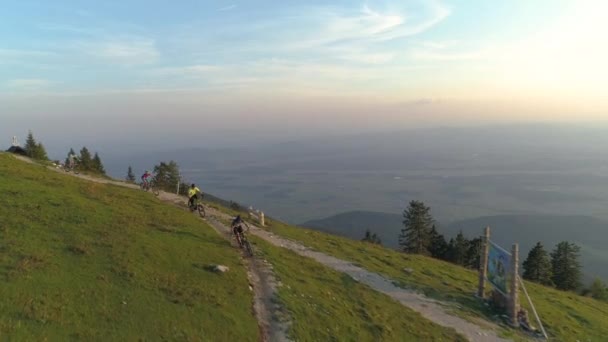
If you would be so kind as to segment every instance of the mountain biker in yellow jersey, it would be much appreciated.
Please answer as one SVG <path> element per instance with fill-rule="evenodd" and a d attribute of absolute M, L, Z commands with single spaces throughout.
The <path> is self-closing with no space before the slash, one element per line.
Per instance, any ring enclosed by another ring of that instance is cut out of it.
<path fill-rule="evenodd" d="M 195 199 L 196 199 L 198 194 L 201 193 L 200 189 L 194 184 L 192 184 L 188 191 L 188 195 L 189 199 L 188 203 L 188 207 L 192 207 L 194 204 Z"/>

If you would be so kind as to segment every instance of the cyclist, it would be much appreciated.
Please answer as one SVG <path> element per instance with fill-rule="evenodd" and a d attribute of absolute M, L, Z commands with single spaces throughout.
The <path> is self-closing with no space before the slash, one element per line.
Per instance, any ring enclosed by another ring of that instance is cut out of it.
<path fill-rule="evenodd" d="M 141 177 L 142 182 L 144 189 L 150 188 L 149 187 L 149 180 L 152 176 L 152 172 L 151 174 L 147 169 L 144 174 Z"/>
<path fill-rule="evenodd" d="M 188 204 L 189 207 L 193 207 L 198 194 L 202 192 L 201 191 L 195 184 L 191 184 L 191 186 L 189 190 L 188 191 L 188 195 L 189 199 Z"/>
<path fill-rule="evenodd" d="M 68 157 L 68 167 L 69 169 L 73 169 L 75 165 L 76 155 L 72 153 L 70 153 Z"/>
<path fill-rule="evenodd" d="M 247 225 L 245 221 L 244 222 L 240 216 L 241 215 L 237 215 L 231 224 L 232 232 L 237 240 L 239 244 L 239 246 L 242 246 L 242 242 L 240 236 L 244 233 L 243 229 L 243 225 L 247 226 L 247 230 L 249 230 L 249 226 Z"/>

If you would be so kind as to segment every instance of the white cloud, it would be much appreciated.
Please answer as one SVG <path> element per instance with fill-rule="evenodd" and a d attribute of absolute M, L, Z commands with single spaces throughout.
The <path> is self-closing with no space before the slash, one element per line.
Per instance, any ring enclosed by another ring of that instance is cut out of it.
<path fill-rule="evenodd" d="M 85 42 L 78 44 L 85 53 L 108 62 L 125 65 L 147 65 L 156 63 L 158 61 L 160 54 L 153 39 L 145 38 L 128 37 L 126 38 L 110 39 L 94 42 Z"/>
<path fill-rule="evenodd" d="M 426 31 L 437 25 L 451 14 L 451 10 L 448 7 L 437 1 L 428 1 L 426 4 L 426 10 L 421 12 L 413 12 L 405 8 L 388 10 L 382 11 L 373 9 L 366 4 L 360 12 L 348 15 L 338 12 L 330 15 L 326 24 L 327 30 L 322 33 L 325 40 L 359 39 L 370 40 L 389 40 L 417 35 Z"/>
<path fill-rule="evenodd" d="M 233 4 L 234 5 L 230 5 L 223 7 L 219 8 L 218 11 L 228 11 L 233 10 L 237 8 L 237 5 Z"/>
<path fill-rule="evenodd" d="M 12 49 L 0 49 L 0 58 L 11 58 L 34 57 L 43 57 L 52 56 L 56 55 L 56 53 L 45 51 L 34 50 Z"/>
<path fill-rule="evenodd" d="M 200 65 L 193 65 L 178 67 L 168 67 L 158 68 L 150 70 L 149 74 L 156 76 L 167 76 L 190 77 L 199 77 L 203 76 L 223 70 L 224 68 L 220 66 L 214 65 L 198 64 Z"/>
<path fill-rule="evenodd" d="M 30 79 L 15 79 L 7 81 L 6 84 L 9 90 L 17 91 L 40 90 L 48 88 L 52 83 L 51 81 L 44 79 L 28 78 Z"/>
<path fill-rule="evenodd" d="M 359 63 L 370 64 L 382 64 L 387 63 L 393 60 L 396 54 L 390 53 L 362 53 L 360 54 L 349 54 L 341 56 L 340 58 L 345 60 Z"/>

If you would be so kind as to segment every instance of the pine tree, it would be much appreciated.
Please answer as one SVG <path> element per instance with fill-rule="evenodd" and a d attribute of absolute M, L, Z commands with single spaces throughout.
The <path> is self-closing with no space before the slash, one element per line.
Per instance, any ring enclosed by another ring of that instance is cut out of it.
<path fill-rule="evenodd" d="M 127 174 L 126 181 L 131 183 L 135 183 L 136 180 L 135 175 L 133 171 L 131 166 L 129 165 Z"/>
<path fill-rule="evenodd" d="M 154 181 L 156 186 L 163 190 L 170 192 L 175 192 L 177 187 L 178 182 L 180 181 L 179 168 L 175 161 L 171 161 L 168 163 L 162 162 L 154 167 L 154 174 L 155 172 Z"/>
<path fill-rule="evenodd" d="M 527 258 L 523 263 L 523 278 L 538 283 L 549 286 L 553 285 L 551 278 L 552 278 L 552 265 L 548 254 L 541 243 L 539 241 L 530 251 Z"/>
<path fill-rule="evenodd" d="M 480 259 L 482 242 L 481 238 L 475 238 L 468 241 L 468 246 L 465 258 L 465 262 L 464 266 L 468 268 L 476 269 L 476 270 L 480 268 Z"/>
<path fill-rule="evenodd" d="M 599 278 L 595 278 L 593 282 L 589 288 L 585 290 L 583 294 L 591 297 L 597 299 L 597 300 L 608 301 L 608 288 Z"/>
<path fill-rule="evenodd" d="M 375 244 L 381 245 L 381 241 L 379 237 L 374 233 L 372 234 L 369 229 L 367 230 L 366 230 L 364 238 L 363 237 L 362 241 L 370 243 Z"/>
<path fill-rule="evenodd" d="M 34 158 L 38 160 L 44 160 L 44 161 L 48 160 L 48 158 L 47 153 L 45 148 L 41 142 L 38 142 L 36 146 L 35 154 Z"/>
<path fill-rule="evenodd" d="M 86 147 L 83 147 L 80 151 L 80 155 L 79 159 L 80 161 L 80 169 L 84 171 L 90 171 L 94 170 L 93 167 L 93 163 L 91 155 L 89 151 Z"/>
<path fill-rule="evenodd" d="M 36 141 L 31 130 L 30 130 L 27 137 L 25 146 L 24 148 L 27 154 L 27 156 L 34 159 L 36 154 L 36 151 L 38 146 Z"/>
<path fill-rule="evenodd" d="M 399 238 L 399 243 L 401 250 L 407 253 L 411 253 L 427 255 L 429 254 L 430 238 L 430 234 L 432 227 L 434 221 L 430 213 L 430 207 L 427 207 L 422 201 L 411 201 L 403 213 L 404 218 L 403 223 L 404 227 L 401 231 Z"/>
<path fill-rule="evenodd" d="M 448 247 L 448 261 L 461 266 L 466 266 L 466 260 L 467 254 L 469 247 L 469 242 L 463 234 L 461 230 L 457 235 L 455 239 L 450 239 Z"/>
<path fill-rule="evenodd" d="M 572 291 L 577 290 L 581 285 L 581 265 L 579 259 L 580 251 L 580 247 L 573 243 L 564 241 L 559 243 L 551 254 L 552 274 L 552 281 L 558 289 Z"/>
<path fill-rule="evenodd" d="M 92 160 L 92 171 L 105 175 L 105 169 L 99 156 L 97 152 L 96 152 Z"/>
<path fill-rule="evenodd" d="M 447 260 L 448 245 L 443 235 L 438 233 L 435 225 L 433 225 L 430 234 L 430 240 L 431 242 L 429 248 L 430 255 L 434 258 L 438 259 Z"/>

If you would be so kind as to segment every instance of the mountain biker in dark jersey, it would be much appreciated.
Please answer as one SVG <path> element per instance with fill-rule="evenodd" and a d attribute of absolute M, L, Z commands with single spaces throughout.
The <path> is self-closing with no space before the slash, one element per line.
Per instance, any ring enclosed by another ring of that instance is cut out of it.
<path fill-rule="evenodd" d="M 237 215 L 231 224 L 232 232 L 240 246 L 242 243 L 240 238 L 240 234 L 244 233 L 243 229 L 243 225 L 247 226 L 247 230 L 249 230 L 249 226 L 241 219 L 240 215 Z"/>

